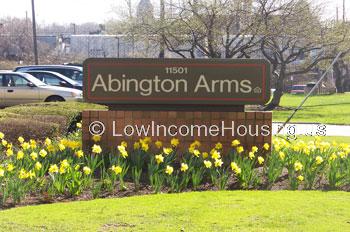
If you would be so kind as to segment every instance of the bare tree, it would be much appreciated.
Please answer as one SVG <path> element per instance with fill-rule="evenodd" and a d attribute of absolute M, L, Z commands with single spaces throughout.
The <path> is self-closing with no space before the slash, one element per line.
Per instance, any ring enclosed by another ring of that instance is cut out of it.
<path fill-rule="evenodd" d="M 261 51 L 266 59 L 272 64 L 273 75 L 276 85 L 276 89 L 272 99 L 269 104 L 265 107 L 265 110 L 271 110 L 278 106 L 283 93 L 283 85 L 285 80 L 294 75 L 306 74 L 312 70 L 322 61 L 331 59 L 335 57 L 334 48 L 346 38 L 344 32 L 337 40 L 331 37 L 334 32 L 333 28 L 325 28 L 317 17 L 319 13 L 317 8 L 313 8 L 306 0 L 295 0 L 288 4 L 275 15 L 272 15 L 266 19 L 265 26 L 266 33 L 261 42 L 260 47 Z"/>
<path fill-rule="evenodd" d="M 198 56 L 202 56 L 212 58 L 250 58 L 252 53 L 263 36 L 262 26 L 266 17 L 281 9 L 282 1 L 278 0 L 235 0 L 237 1 L 223 0 L 210 1 L 202 0 L 195 1 L 182 1 L 182 4 L 174 5 L 173 7 L 176 13 L 174 18 L 168 18 L 165 27 L 165 36 L 163 36 L 168 50 L 175 53 L 184 58 L 194 58 Z"/>
<path fill-rule="evenodd" d="M 31 41 L 32 36 L 30 28 L 30 23 L 24 19 L 14 18 L 6 18 L 0 20 L 0 56 L 4 59 L 20 60 L 27 59 L 32 56 L 32 39 Z"/>

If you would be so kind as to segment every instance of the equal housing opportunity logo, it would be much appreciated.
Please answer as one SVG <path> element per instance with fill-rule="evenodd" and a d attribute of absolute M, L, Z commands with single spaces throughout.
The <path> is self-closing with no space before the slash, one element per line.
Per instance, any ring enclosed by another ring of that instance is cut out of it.
<path fill-rule="evenodd" d="M 237 136 L 250 136 L 254 137 L 263 136 L 263 137 L 270 136 L 271 132 L 271 129 L 269 125 L 257 125 L 253 124 L 243 125 L 237 125 L 233 120 L 229 124 L 222 120 L 220 124 L 204 125 L 205 124 L 199 125 L 192 124 L 190 125 L 168 125 L 160 124 L 154 121 L 149 124 L 143 125 L 125 125 L 122 130 L 117 130 L 117 121 L 113 120 L 112 123 L 112 128 L 108 130 L 108 136 L 117 137 L 131 137 L 135 136 L 142 137 L 148 137 L 171 136 L 171 137 L 178 136 L 186 137 L 187 136 L 214 137 L 221 136 L 219 137 L 230 136 L 234 137 Z M 92 121 L 89 126 L 89 131 L 91 135 L 96 135 L 101 136 L 106 133 L 106 127 L 104 123 L 100 121 Z"/>

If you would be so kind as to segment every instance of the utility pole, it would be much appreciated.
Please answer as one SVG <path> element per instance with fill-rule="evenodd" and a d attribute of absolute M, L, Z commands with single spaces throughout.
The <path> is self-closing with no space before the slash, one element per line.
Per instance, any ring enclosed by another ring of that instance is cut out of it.
<path fill-rule="evenodd" d="M 340 21 L 339 20 L 339 17 L 338 6 L 336 8 L 336 22 Z"/>
<path fill-rule="evenodd" d="M 160 12 L 161 30 L 160 47 L 159 58 L 165 58 L 165 43 L 164 39 L 165 35 L 165 31 L 164 27 L 165 23 L 164 24 L 165 18 L 165 4 L 164 0 L 160 0 Z"/>
<path fill-rule="evenodd" d="M 343 22 L 345 22 L 346 16 L 345 4 L 345 0 L 343 0 Z"/>
<path fill-rule="evenodd" d="M 37 41 L 36 26 L 35 13 L 35 9 L 34 0 L 31 0 L 32 4 L 32 22 L 33 26 L 32 24 L 33 32 L 33 49 L 34 55 L 35 65 L 38 65 L 39 61 L 38 63 L 38 56 Z"/>
<path fill-rule="evenodd" d="M 76 24 L 74 23 L 71 24 L 73 28 L 73 33 L 75 36 L 76 32 Z"/>

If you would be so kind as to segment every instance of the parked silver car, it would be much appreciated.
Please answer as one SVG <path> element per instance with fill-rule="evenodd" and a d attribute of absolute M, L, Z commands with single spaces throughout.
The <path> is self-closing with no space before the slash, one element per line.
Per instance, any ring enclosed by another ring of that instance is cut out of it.
<path fill-rule="evenodd" d="M 71 88 L 82 90 L 83 88 L 83 86 L 77 82 L 59 73 L 47 71 L 25 71 L 25 73 L 27 73 L 35 77 L 39 80 L 43 82 L 48 85 L 55 86 L 57 86 Z"/>
<path fill-rule="evenodd" d="M 47 85 L 29 74 L 25 73 L 12 72 L 8 72 L 0 71 L 0 106 L 9 106 L 19 104 L 30 103 L 44 101 L 48 102 L 55 101 L 82 101 L 82 91 L 75 89 L 61 87 L 51 86 Z"/>
<path fill-rule="evenodd" d="M 15 72 L 40 71 L 47 71 L 56 72 L 61 74 L 81 84 L 83 83 L 83 71 L 82 67 L 77 66 L 65 65 L 31 65 L 29 66 L 20 66 L 15 68 L 14 70 Z"/>

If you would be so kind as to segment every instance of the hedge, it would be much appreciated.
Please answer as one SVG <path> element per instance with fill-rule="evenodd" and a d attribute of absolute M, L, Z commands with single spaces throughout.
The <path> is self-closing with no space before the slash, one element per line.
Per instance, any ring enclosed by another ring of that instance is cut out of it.
<path fill-rule="evenodd" d="M 27 139 L 31 138 L 40 140 L 47 137 L 53 137 L 62 136 L 74 130 L 77 122 L 81 121 L 81 112 L 86 109 L 106 109 L 106 106 L 86 103 L 68 102 L 55 102 L 51 103 L 37 103 L 18 105 L 0 110 L 0 132 L 6 133 L 6 139 L 9 141 L 16 141 L 19 135 Z"/>

